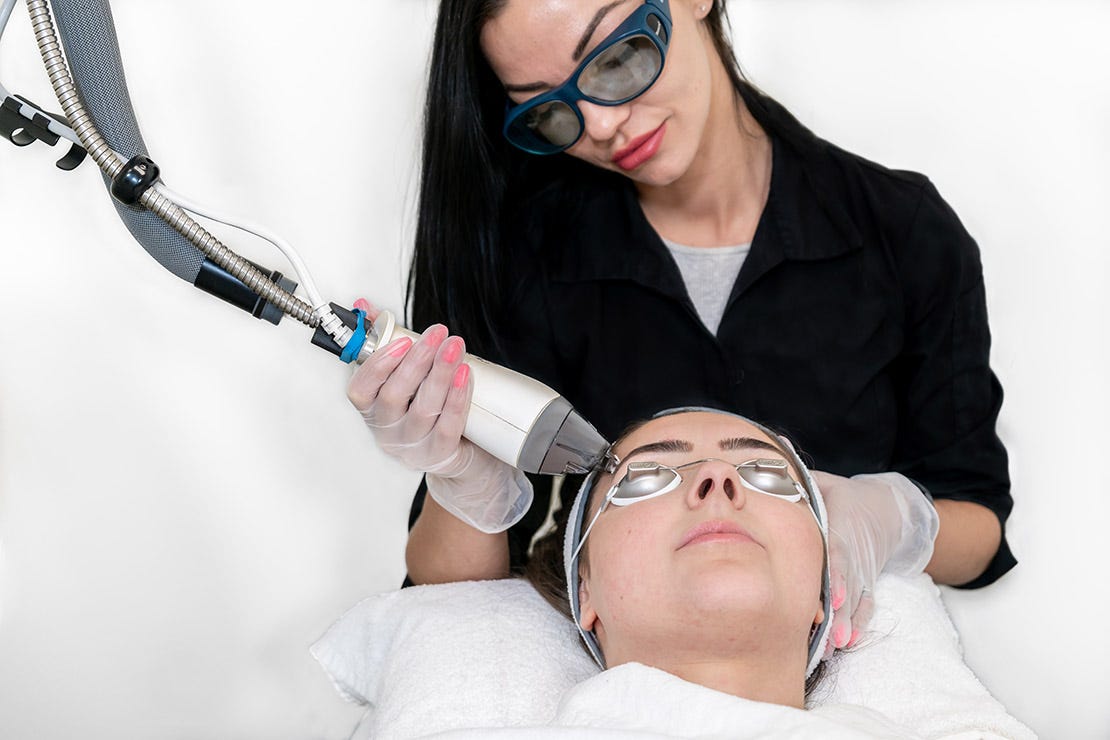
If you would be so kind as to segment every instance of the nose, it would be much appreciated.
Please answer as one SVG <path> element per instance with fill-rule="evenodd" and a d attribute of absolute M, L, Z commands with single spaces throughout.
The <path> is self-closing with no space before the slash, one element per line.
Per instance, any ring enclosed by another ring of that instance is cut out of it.
<path fill-rule="evenodd" d="M 746 490 L 741 484 L 735 467 L 723 461 L 715 460 L 707 460 L 699 465 L 696 470 L 689 473 L 691 482 L 686 492 L 687 505 L 694 509 L 705 505 L 715 496 L 724 496 L 736 510 L 742 508 L 746 503 Z"/>
<path fill-rule="evenodd" d="M 606 142 L 612 139 L 628 118 L 630 112 L 628 104 L 613 106 L 598 105 L 581 99 L 578 103 L 579 109 L 583 117 L 585 134 L 592 140 L 598 142 Z"/>

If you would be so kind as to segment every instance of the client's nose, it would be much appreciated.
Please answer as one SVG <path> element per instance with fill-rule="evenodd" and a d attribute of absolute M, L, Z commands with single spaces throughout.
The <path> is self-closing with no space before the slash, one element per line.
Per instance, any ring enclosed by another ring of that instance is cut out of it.
<path fill-rule="evenodd" d="M 700 507 L 713 496 L 724 496 L 738 509 L 746 503 L 745 489 L 740 483 L 738 474 L 735 467 L 723 461 L 715 460 L 707 460 L 699 465 L 692 475 L 692 483 L 687 492 L 687 502 L 692 507 Z"/>

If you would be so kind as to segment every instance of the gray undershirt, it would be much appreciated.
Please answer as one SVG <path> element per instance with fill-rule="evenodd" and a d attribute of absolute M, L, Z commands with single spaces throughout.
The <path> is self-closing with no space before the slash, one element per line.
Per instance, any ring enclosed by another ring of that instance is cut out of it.
<path fill-rule="evenodd" d="M 717 247 L 691 247 L 663 239 L 664 243 L 672 255 L 679 269 L 688 294 L 701 320 L 711 333 L 716 335 L 729 296 L 738 274 L 748 254 L 751 244 Z"/>

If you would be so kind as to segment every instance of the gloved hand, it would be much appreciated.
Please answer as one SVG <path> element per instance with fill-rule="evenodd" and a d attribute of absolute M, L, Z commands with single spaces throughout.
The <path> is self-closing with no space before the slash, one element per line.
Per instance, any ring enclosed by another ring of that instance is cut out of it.
<path fill-rule="evenodd" d="M 899 473 L 866 474 L 847 478 L 814 470 L 813 476 L 824 498 L 828 515 L 833 622 L 826 657 L 835 649 L 854 645 L 871 617 L 874 609 L 872 590 L 881 571 L 909 576 L 921 572 L 932 557 L 933 545 L 940 524 L 933 502 L 915 485 Z"/>
<path fill-rule="evenodd" d="M 465 348 L 462 338 L 449 336 L 445 326 L 437 324 L 428 328 L 416 344 L 404 336 L 375 351 L 355 372 L 348 386 L 348 397 L 374 435 L 381 448 L 412 469 L 425 472 L 429 494 L 456 517 L 485 533 L 501 532 L 520 520 L 531 505 L 534 490 L 524 474 L 462 438 L 472 393 L 469 366 L 462 362 Z M 362 299 L 354 305 L 375 318 L 378 312 Z"/>

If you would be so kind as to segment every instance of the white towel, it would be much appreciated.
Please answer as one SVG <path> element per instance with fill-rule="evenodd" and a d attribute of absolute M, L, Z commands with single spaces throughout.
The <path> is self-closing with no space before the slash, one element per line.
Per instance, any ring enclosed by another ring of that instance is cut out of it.
<path fill-rule="evenodd" d="M 625 664 L 583 682 L 566 693 L 553 719 L 547 725 L 491 732 L 491 728 L 472 728 L 435 735 L 446 740 L 466 740 L 502 736 L 532 740 L 552 738 L 584 738 L 638 740 L 685 738 L 693 740 L 791 740 L 797 738 L 818 738 L 826 740 L 919 740 L 923 737 L 898 726 L 875 711 L 856 705 L 828 703 L 808 711 L 743 699 L 692 684 L 664 672 L 638 664 Z M 949 740 L 995 740 L 1002 737 L 985 731 L 949 736 Z"/>
<path fill-rule="evenodd" d="M 662 671 L 637 664 L 627 664 L 605 672 L 577 686 L 565 695 L 550 726 L 569 728 L 610 728 L 640 735 L 707 740 L 735 740 L 808 737 L 826 739 L 886 738 L 890 740 L 921 738 L 867 708 L 840 704 L 828 704 L 809 711 L 795 708 L 744 699 L 690 683 Z"/>
<path fill-rule="evenodd" d="M 958 635 L 944 607 L 939 590 L 927 575 L 911 578 L 883 576 L 876 587 L 875 596 L 877 608 L 861 646 L 839 657 L 830 677 L 810 699 L 816 702 L 859 702 L 928 737 L 942 737 L 968 730 L 977 730 L 1022 740 L 1036 737 L 1032 731 L 1007 713 L 963 661 Z"/>
<path fill-rule="evenodd" d="M 347 699 L 372 706 L 364 726 L 366 738 L 409 738 L 460 727 L 509 727 L 541 723 L 553 716 L 563 692 L 599 671 L 581 647 L 572 624 L 552 609 L 526 581 L 512 579 L 415 587 L 365 599 L 345 614 L 311 650 L 328 672 L 340 693 Z"/>
<path fill-rule="evenodd" d="M 344 697 L 370 706 L 357 737 L 408 738 L 470 728 L 484 738 L 500 727 L 544 736 L 581 736 L 583 723 L 604 737 L 641 737 L 647 728 L 639 723 L 653 707 L 668 708 L 649 725 L 654 736 L 711 737 L 722 728 L 698 723 L 707 710 L 688 710 L 668 697 L 686 697 L 689 706 L 704 705 L 721 714 L 734 712 L 726 727 L 734 738 L 737 723 L 822 737 L 854 732 L 901 736 L 1028 739 L 1036 737 L 994 700 L 963 662 L 957 636 L 929 577 L 906 579 L 884 576 L 875 587 L 876 612 L 864 646 L 835 660 L 815 696 L 816 708 L 807 712 L 730 697 L 644 666 L 623 666 L 601 674 L 581 646 L 573 625 L 549 606 L 526 582 L 515 580 L 462 583 L 406 589 L 368 598 L 346 613 L 311 649 Z M 652 696 L 645 707 L 631 710 L 632 696 Z M 884 723 L 907 730 L 874 729 Z"/>

